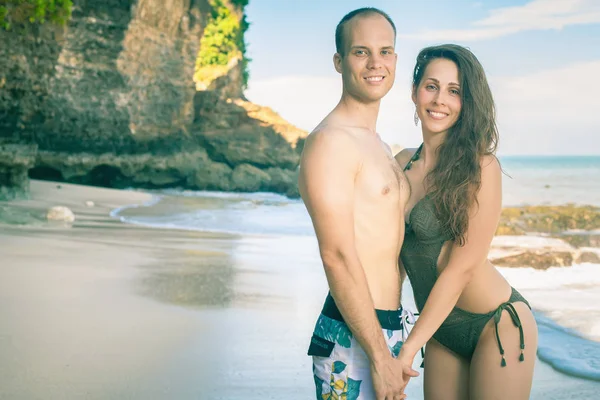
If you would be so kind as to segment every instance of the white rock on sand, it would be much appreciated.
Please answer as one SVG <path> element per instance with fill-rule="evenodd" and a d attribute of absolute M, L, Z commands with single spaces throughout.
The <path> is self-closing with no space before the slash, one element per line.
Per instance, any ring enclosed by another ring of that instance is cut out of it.
<path fill-rule="evenodd" d="M 75 216 L 73 212 L 67 207 L 61 206 L 54 206 L 48 210 L 46 216 L 47 220 L 52 221 L 56 221 L 69 222 L 71 223 L 75 221 Z"/>

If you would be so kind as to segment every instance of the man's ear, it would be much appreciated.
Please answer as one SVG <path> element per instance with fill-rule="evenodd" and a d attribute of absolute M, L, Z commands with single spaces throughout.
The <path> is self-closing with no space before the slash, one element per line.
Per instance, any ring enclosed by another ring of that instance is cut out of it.
<path fill-rule="evenodd" d="M 342 56 L 338 53 L 336 52 L 333 57 L 334 66 L 337 72 L 341 74 L 342 72 Z"/>

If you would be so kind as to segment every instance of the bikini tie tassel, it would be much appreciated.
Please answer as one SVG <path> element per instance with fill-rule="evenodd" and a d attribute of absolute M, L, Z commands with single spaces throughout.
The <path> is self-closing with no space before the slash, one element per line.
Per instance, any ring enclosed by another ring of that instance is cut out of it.
<path fill-rule="evenodd" d="M 510 316 L 513 323 L 519 330 L 520 340 L 520 352 L 519 361 L 522 362 L 524 361 L 524 349 L 525 349 L 523 328 L 520 319 L 516 310 L 511 303 L 504 303 L 499 306 L 496 310 L 494 314 L 495 332 L 501 356 L 502 356 L 501 363 L 501 367 L 506 367 L 506 360 L 504 354 L 504 349 L 502 346 L 501 341 L 499 336 L 498 325 L 500 321 L 503 310 L 506 310 Z"/>

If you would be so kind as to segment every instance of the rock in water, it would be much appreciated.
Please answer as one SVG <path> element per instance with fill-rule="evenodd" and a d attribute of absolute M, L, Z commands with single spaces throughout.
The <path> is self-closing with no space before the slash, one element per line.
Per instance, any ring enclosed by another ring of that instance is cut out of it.
<path fill-rule="evenodd" d="M 531 267 L 535 269 L 545 270 L 551 267 L 566 266 L 572 266 L 574 259 L 574 253 L 569 251 L 535 250 L 527 249 L 518 254 L 497 258 L 492 260 L 492 263 L 498 266 L 505 267 Z"/>
<path fill-rule="evenodd" d="M 576 261 L 578 263 L 589 263 L 600 264 L 600 257 L 599 253 L 594 252 L 590 251 L 582 251 Z"/>

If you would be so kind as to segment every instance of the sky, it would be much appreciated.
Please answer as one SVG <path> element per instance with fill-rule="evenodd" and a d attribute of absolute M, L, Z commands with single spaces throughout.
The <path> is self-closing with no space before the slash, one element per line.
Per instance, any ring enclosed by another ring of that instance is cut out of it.
<path fill-rule="evenodd" d="M 333 69 L 334 33 L 337 23 L 348 11 L 368 5 L 382 9 L 392 17 L 398 29 L 396 48 L 398 62 L 394 87 L 382 101 L 377 128 L 384 141 L 406 147 L 417 147 L 422 141 L 420 129 L 413 122 L 414 106 L 410 98 L 410 82 L 416 56 L 424 46 L 454 42 L 472 50 L 484 67 L 496 102 L 498 127 L 500 132 L 499 155 L 600 155 L 600 0 L 493 0 L 479 1 L 457 0 L 383 0 L 367 2 L 355 0 L 250 0 L 246 12 L 250 27 L 246 34 L 250 64 L 250 79 L 246 95 L 252 102 L 271 107 L 291 123 L 309 132 L 327 115 L 341 98 L 341 76 Z"/>

